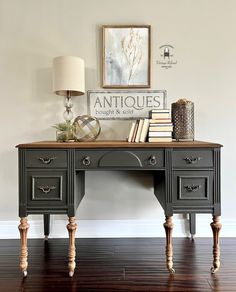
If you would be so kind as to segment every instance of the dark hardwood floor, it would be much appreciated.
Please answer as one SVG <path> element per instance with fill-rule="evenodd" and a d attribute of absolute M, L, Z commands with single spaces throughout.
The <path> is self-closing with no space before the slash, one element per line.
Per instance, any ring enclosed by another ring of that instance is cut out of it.
<path fill-rule="evenodd" d="M 21 291 L 54 291 L 58 292 L 65 291 L 156 291 L 236 291 L 236 238 L 221 238 L 221 270 L 216 274 L 211 276 L 210 271 L 212 260 L 212 238 L 196 238 L 194 242 L 186 238 L 174 238 L 174 266 L 176 271 L 176 275 L 169 275 L 165 267 L 165 238 L 134 238 L 132 239 L 77 239 L 77 265 L 73 279 L 69 278 L 67 270 L 67 239 L 49 239 L 48 243 L 41 239 L 32 239 L 28 241 L 29 251 L 29 260 L 28 277 L 23 279 L 18 267 L 20 240 L 0 240 L 0 292 Z"/>

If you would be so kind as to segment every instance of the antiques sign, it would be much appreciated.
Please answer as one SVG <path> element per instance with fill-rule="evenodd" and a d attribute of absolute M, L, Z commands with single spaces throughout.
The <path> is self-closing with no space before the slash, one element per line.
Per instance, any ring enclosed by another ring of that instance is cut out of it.
<path fill-rule="evenodd" d="M 149 111 L 153 109 L 166 109 L 166 90 L 123 90 L 105 91 L 100 90 L 96 91 L 88 91 L 88 114 L 102 120 L 111 119 L 128 119 L 149 118 Z"/>

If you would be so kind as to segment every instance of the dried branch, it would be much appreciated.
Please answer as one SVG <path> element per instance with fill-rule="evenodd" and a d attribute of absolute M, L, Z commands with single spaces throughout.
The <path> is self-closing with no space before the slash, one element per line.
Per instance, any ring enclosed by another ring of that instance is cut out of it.
<path fill-rule="evenodd" d="M 121 44 L 122 50 L 124 55 L 129 69 L 128 80 L 128 84 L 130 84 L 130 82 L 136 71 L 142 59 L 142 43 L 143 39 L 140 35 L 138 29 L 136 32 L 132 27 L 129 34 L 121 40 Z"/>

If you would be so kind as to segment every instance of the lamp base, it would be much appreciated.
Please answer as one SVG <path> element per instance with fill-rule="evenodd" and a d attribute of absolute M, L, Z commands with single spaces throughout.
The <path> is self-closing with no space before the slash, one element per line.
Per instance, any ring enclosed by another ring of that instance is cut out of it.
<path fill-rule="evenodd" d="M 64 101 L 64 105 L 66 109 L 63 115 L 64 118 L 66 122 L 70 122 L 73 118 L 73 113 L 71 109 L 73 106 L 71 95 L 71 92 L 69 91 L 67 91 L 67 96 L 66 96 Z"/>

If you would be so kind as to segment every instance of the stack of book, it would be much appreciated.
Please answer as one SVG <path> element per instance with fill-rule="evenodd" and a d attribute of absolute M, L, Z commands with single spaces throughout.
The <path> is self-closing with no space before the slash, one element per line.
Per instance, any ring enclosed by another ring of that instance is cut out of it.
<path fill-rule="evenodd" d="M 151 142 L 172 142 L 172 139 L 173 125 L 171 121 L 170 111 L 169 109 L 165 109 L 161 110 L 155 109 L 157 110 L 152 110 L 150 114 L 151 115 L 151 119 L 149 121 L 149 126 L 148 141 Z"/>
<path fill-rule="evenodd" d="M 131 126 L 130 132 L 128 138 L 128 142 L 145 142 L 147 138 L 148 134 L 149 124 L 149 119 L 140 119 L 135 121 L 134 121 Z"/>

